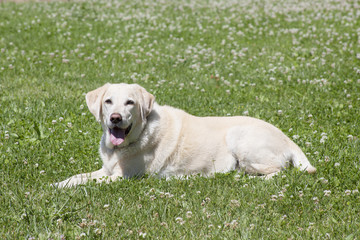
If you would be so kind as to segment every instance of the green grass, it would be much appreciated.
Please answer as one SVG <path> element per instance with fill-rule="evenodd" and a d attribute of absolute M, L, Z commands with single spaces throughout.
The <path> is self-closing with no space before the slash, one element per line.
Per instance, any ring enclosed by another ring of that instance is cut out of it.
<path fill-rule="evenodd" d="M 136 239 L 140 238 L 179 239 L 360 239 L 360 158 L 359 127 L 360 83 L 360 19 L 356 1 L 233 1 L 101 1 L 34 3 L 0 3 L 0 239 Z M 235 173 L 219 174 L 212 178 L 195 177 L 185 180 L 167 180 L 150 177 L 117 181 L 107 185 L 90 184 L 71 189 L 54 189 L 49 185 L 79 173 L 97 170 L 102 166 L 97 151 L 102 129 L 87 110 L 84 94 L 100 86 L 106 82 L 135 82 L 143 86 L 156 96 L 158 103 L 172 105 L 199 116 L 212 115 L 248 115 L 268 121 L 281 129 L 301 147 L 318 171 L 315 175 L 307 175 L 292 168 L 269 181 Z"/>

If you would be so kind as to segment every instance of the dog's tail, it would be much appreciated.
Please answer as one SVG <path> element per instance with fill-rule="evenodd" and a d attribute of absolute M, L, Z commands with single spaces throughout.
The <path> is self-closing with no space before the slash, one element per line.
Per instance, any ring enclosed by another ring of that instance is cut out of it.
<path fill-rule="evenodd" d="M 292 163 L 294 166 L 294 167 L 298 168 L 303 171 L 307 171 L 307 172 L 312 174 L 316 172 L 316 168 L 312 166 L 307 158 L 301 149 L 295 144 L 293 145 L 295 145 L 291 154 L 292 155 L 291 160 L 292 158 Z"/>

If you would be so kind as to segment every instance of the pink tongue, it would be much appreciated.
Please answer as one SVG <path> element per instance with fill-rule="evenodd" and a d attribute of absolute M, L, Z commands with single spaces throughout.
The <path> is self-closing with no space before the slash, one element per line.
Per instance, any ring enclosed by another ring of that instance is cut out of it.
<path fill-rule="evenodd" d="M 110 129 L 110 141 L 111 141 L 113 145 L 117 146 L 121 144 L 124 140 L 125 136 L 125 130 L 123 130 L 119 128 L 112 128 L 114 129 Z"/>

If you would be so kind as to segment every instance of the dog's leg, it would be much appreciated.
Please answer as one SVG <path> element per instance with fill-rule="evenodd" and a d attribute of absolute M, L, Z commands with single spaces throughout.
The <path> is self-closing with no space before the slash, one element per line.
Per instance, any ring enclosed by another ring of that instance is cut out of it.
<path fill-rule="evenodd" d="M 274 172 L 263 176 L 265 180 L 267 180 L 271 179 L 276 175 L 280 173 L 280 171 L 276 171 L 278 172 Z"/>
<path fill-rule="evenodd" d="M 253 173 L 268 175 L 279 172 L 281 169 L 281 168 L 277 166 L 264 164 L 258 163 L 252 163 L 248 164 L 250 165 L 251 172 L 255 172 Z"/>
<path fill-rule="evenodd" d="M 251 167 L 251 171 L 248 172 L 251 174 L 261 174 L 260 176 L 258 175 L 249 175 L 249 178 L 255 178 L 259 177 L 264 179 L 267 180 L 272 179 L 273 177 L 281 172 L 281 170 L 279 169 L 274 168 L 270 167 L 270 169 L 267 165 L 257 164 L 252 164 Z"/>
<path fill-rule="evenodd" d="M 121 175 L 114 174 L 110 176 L 106 174 L 105 170 L 103 168 L 101 169 L 90 173 L 86 173 L 75 175 L 63 181 L 56 183 L 51 186 L 53 186 L 61 188 L 72 187 L 80 184 L 84 184 L 90 180 L 96 180 L 97 182 L 101 182 L 105 181 L 108 182 L 116 180 Z"/>

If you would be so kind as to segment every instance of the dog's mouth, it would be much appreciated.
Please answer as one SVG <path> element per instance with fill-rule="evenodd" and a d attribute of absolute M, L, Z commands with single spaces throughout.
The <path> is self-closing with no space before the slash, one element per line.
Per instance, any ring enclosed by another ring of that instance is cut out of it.
<path fill-rule="evenodd" d="M 128 128 L 124 129 L 116 127 L 112 128 L 109 128 L 110 136 L 110 140 L 114 146 L 116 146 L 120 145 L 124 141 L 126 137 L 129 133 L 132 127 L 132 123 Z"/>

